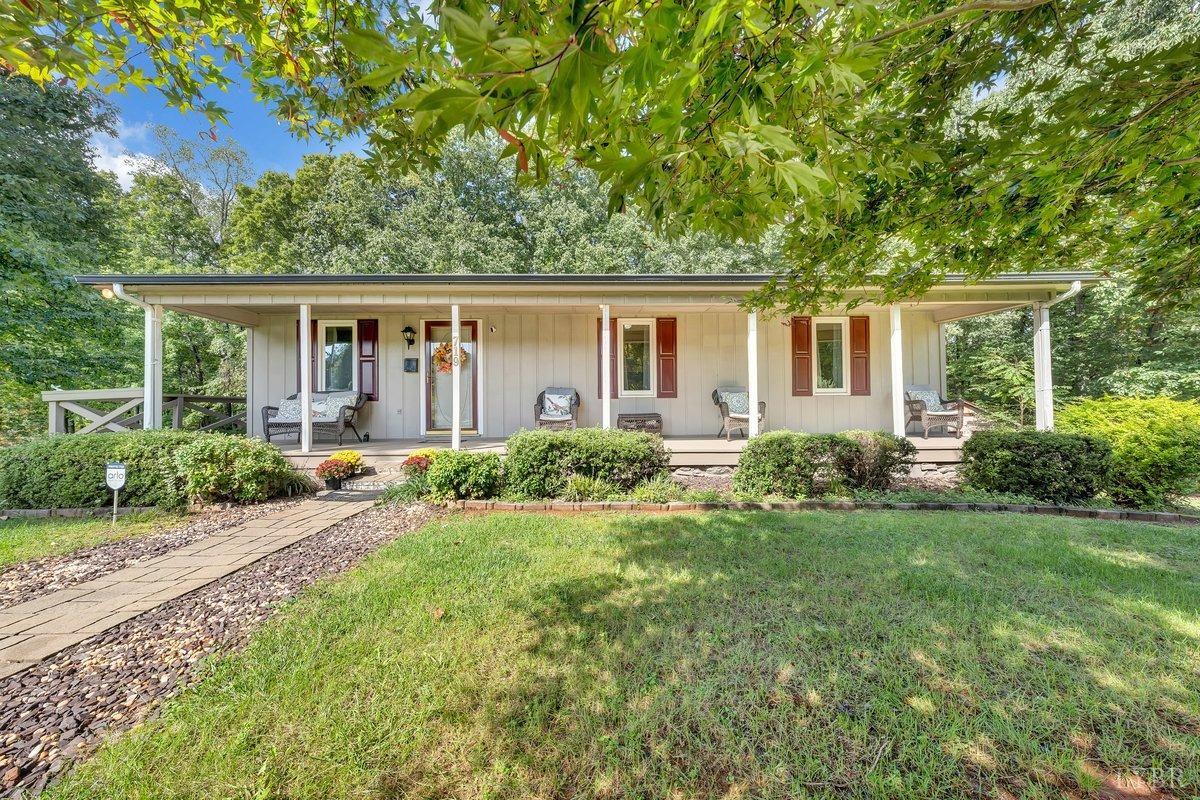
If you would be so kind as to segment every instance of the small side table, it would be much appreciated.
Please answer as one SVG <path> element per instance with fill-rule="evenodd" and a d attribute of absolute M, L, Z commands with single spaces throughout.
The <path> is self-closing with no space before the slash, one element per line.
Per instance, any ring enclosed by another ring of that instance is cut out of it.
<path fill-rule="evenodd" d="M 638 431 L 654 433 L 661 435 L 663 431 L 663 421 L 660 413 L 631 413 L 629 414 L 618 414 L 617 421 L 617 428 L 626 431 Z"/>

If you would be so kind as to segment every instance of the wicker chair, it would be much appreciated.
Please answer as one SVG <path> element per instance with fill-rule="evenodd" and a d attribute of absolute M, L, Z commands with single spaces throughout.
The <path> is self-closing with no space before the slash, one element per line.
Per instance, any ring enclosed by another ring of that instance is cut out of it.
<path fill-rule="evenodd" d="M 920 422 L 923 432 L 923 438 L 928 438 L 930 429 L 940 427 L 950 433 L 952 428 L 956 438 L 961 438 L 963 434 L 965 404 L 962 399 L 947 401 L 942 398 L 939 392 L 931 387 L 923 385 L 905 386 L 905 403 L 907 414 L 906 425 L 913 422 Z"/>
<path fill-rule="evenodd" d="M 733 430 L 741 429 L 748 439 L 750 426 L 749 403 L 749 394 L 747 389 L 740 387 L 714 389 L 712 393 L 712 401 L 719 409 L 722 419 L 722 425 L 717 437 L 724 435 L 729 442 Z M 759 428 L 760 432 L 765 426 L 766 410 L 766 402 L 761 400 L 758 404 Z M 739 409 L 731 412 L 729 400 L 734 400 L 735 407 Z M 740 411 L 740 407 L 745 407 L 746 413 Z"/>
<path fill-rule="evenodd" d="M 363 441 L 354 424 L 357 412 L 365 405 L 366 395 L 354 392 L 313 392 L 312 397 L 313 407 L 323 409 L 314 415 L 312 426 L 314 438 L 320 430 L 336 433 L 339 447 L 342 443 L 344 432 L 349 427 L 359 442 Z M 300 406 L 299 393 L 287 397 L 277 406 L 267 406 L 262 409 L 263 432 L 267 442 L 271 441 L 272 434 L 300 434 Z M 336 414 L 328 407 L 328 399 L 340 396 Z"/>
<path fill-rule="evenodd" d="M 581 404 L 579 392 L 572 388 L 560 388 L 550 387 L 540 392 L 536 400 L 533 409 L 533 415 L 535 427 L 553 430 L 565 430 L 577 428 L 579 409 Z M 548 393 L 553 397 L 570 397 L 569 410 L 566 414 L 546 406 L 546 397 Z"/>

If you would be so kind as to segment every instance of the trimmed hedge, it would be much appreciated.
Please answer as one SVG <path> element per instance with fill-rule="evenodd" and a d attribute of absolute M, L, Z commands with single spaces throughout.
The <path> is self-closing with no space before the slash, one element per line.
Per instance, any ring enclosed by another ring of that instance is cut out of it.
<path fill-rule="evenodd" d="M 1200 486 L 1200 402 L 1175 400 L 1167 397 L 1139 398 L 1106 397 L 1081 401 L 1066 406 L 1056 413 L 1058 429 L 1100 437 L 1111 445 L 1113 465 L 1107 488 L 1113 499 L 1120 504 L 1147 508 L 1160 507 L 1180 497 L 1196 492 Z"/>
<path fill-rule="evenodd" d="M 734 490 L 744 495 L 801 498 L 865 489 L 885 490 L 891 487 L 896 479 L 907 474 L 916 452 L 915 447 L 905 439 L 888 433 L 875 431 L 849 431 L 838 434 L 811 434 L 789 431 L 773 431 L 751 439 L 742 453 L 733 480 Z"/>
<path fill-rule="evenodd" d="M 43 437 L 0 450 L 0 508 L 82 508 L 107 506 L 112 503 L 112 494 L 105 484 L 105 463 L 113 461 L 126 463 L 128 480 L 120 495 L 121 505 L 180 508 L 190 499 L 215 501 L 261 499 L 305 486 L 302 480 L 275 448 L 263 442 L 222 434 L 168 430 Z"/>
<path fill-rule="evenodd" d="M 967 486 L 984 491 L 1026 496 L 1058 504 L 1089 500 L 1106 487 L 1112 464 L 1112 451 L 1107 442 L 1097 437 L 1066 433 L 1023 430 L 1019 431 L 978 431 L 963 444 L 962 476 Z"/>
<path fill-rule="evenodd" d="M 619 491 L 630 491 L 641 482 L 662 473 L 668 467 L 668 457 L 661 437 L 649 433 L 582 428 L 564 431 L 535 430 L 518 432 L 507 440 L 507 455 L 504 462 L 507 490 L 514 495 L 535 498 L 551 498 L 561 496 L 573 476 L 606 482 Z"/>
<path fill-rule="evenodd" d="M 439 501 L 467 499 L 488 499 L 496 497 L 503 489 L 504 479 L 500 457 L 495 453 L 483 453 L 446 450 L 438 453 L 431 461 L 425 475 L 430 499 Z"/>

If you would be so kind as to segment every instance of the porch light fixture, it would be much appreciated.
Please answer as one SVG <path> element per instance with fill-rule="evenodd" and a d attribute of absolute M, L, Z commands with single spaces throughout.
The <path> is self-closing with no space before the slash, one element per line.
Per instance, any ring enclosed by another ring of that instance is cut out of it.
<path fill-rule="evenodd" d="M 416 332 L 411 326 L 406 326 L 401 331 L 402 335 L 408 346 L 411 348 L 415 342 Z"/>
<path fill-rule="evenodd" d="M 112 289 L 108 287 L 104 287 L 100 293 L 103 298 L 107 300 L 113 299 L 115 295 Z"/>

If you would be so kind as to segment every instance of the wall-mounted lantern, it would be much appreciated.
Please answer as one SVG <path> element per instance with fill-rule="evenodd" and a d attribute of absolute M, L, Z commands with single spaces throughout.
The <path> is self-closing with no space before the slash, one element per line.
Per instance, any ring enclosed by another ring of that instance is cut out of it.
<path fill-rule="evenodd" d="M 405 326 L 401 332 L 409 348 L 411 348 L 415 342 L 416 336 L 416 331 L 410 326 Z"/>

